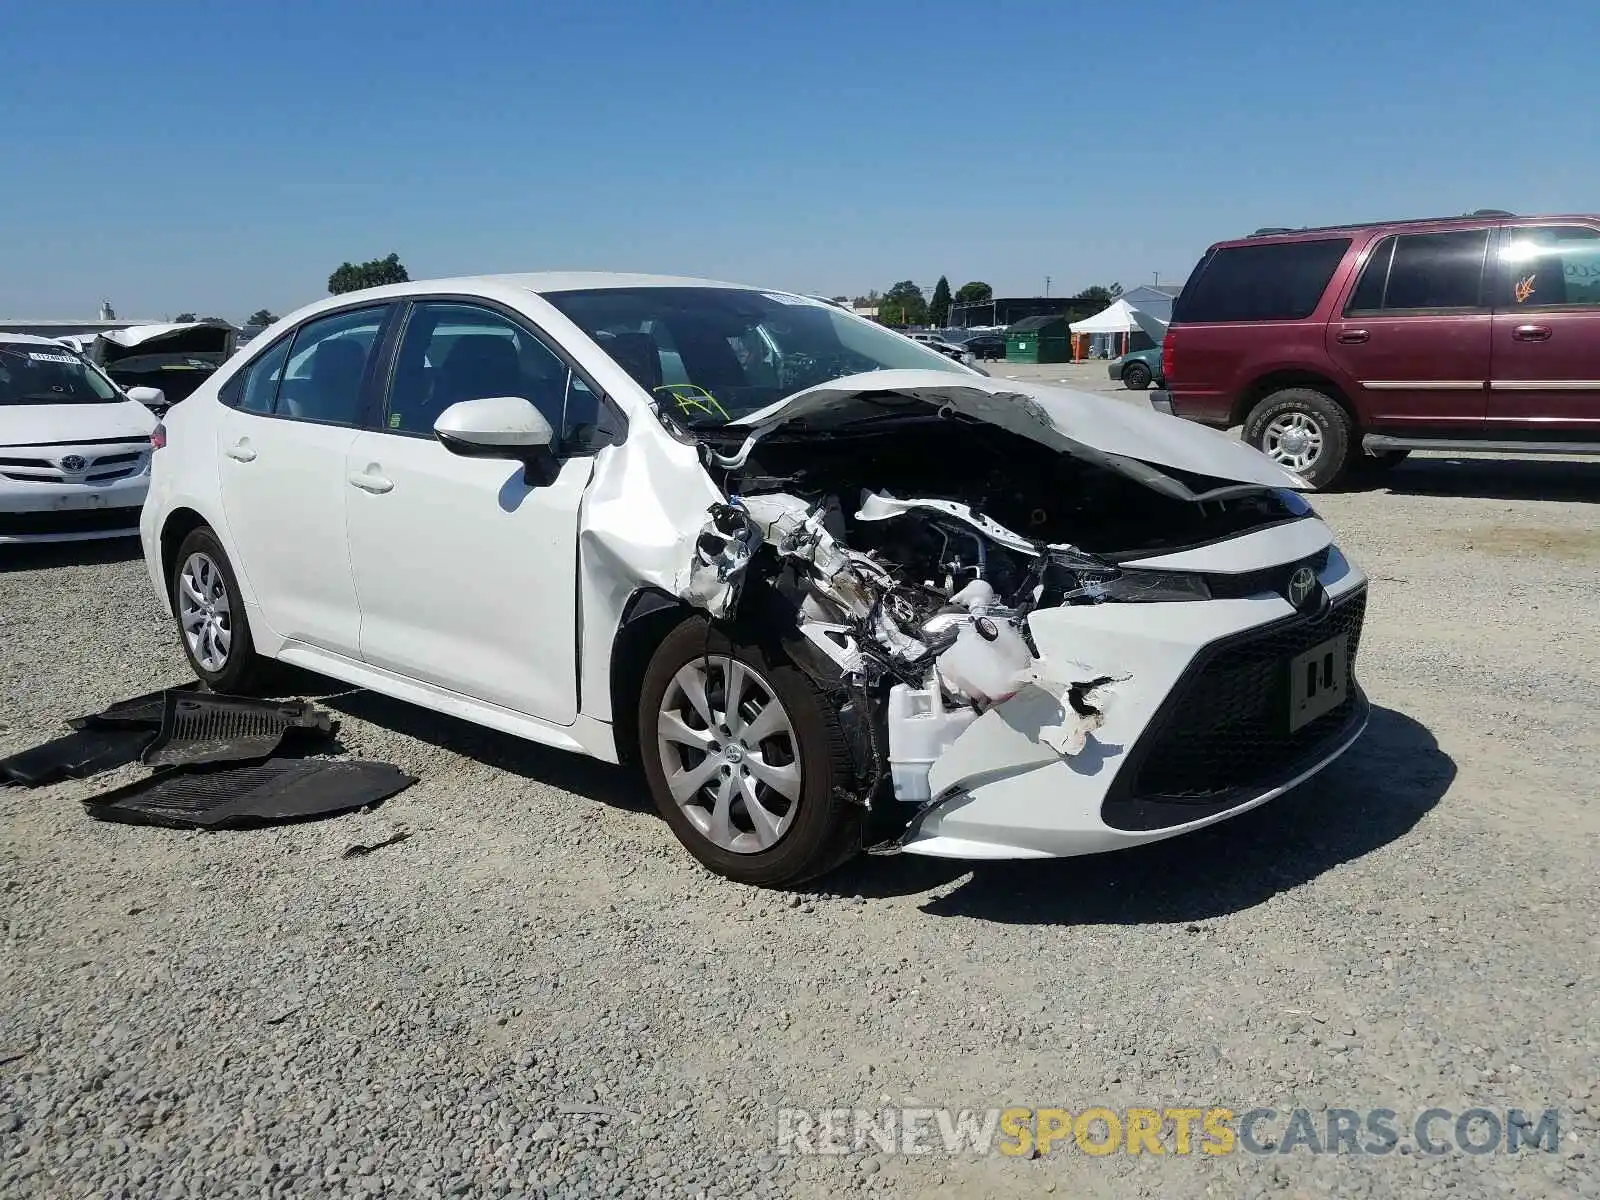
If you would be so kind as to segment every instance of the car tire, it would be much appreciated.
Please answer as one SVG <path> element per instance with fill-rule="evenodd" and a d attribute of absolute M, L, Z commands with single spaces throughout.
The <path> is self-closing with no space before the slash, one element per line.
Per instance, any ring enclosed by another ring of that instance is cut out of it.
<path fill-rule="evenodd" d="M 187 534 L 175 555 L 169 585 L 172 609 L 186 657 L 196 677 L 211 690 L 222 693 L 246 694 L 263 681 L 266 663 L 256 654 L 237 578 L 219 539 L 209 527 L 202 526 Z"/>
<path fill-rule="evenodd" d="M 774 649 L 737 631 L 726 632 L 697 616 L 677 626 L 662 640 L 645 671 L 639 698 L 639 755 L 655 805 L 684 846 L 707 868 L 738 882 L 767 887 L 792 886 L 831 870 L 860 851 L 867 810 L 850 799 L 845 789 L 852 777 L 851 761 L 836 715 L 809 678 Z M 726 695 L 730 680 L 740 689 L 739 721 L 726 721 Z"/>
<path fill-rule="evenodd" d="M 1345 471 L 1351 458 L 1352 422 L 1343 407 L 1326 393 L 1310 388 L 1287 388 L 1268 395 L 1251 410 L 1244 425 L 1244 440 L 1286 468 L 1296 472 L 1318 491 L 1334 484 Z"/>
<path fill-rule="evenodd" d="M 1151 384 L 1153 377 L 1151 370 L 1147 365 L 1141 362 L 1133 362 L 1124 367 L 1122 371 L 1122 381 L 1128 389 L 1141 391 L 1147 389 Z"/>

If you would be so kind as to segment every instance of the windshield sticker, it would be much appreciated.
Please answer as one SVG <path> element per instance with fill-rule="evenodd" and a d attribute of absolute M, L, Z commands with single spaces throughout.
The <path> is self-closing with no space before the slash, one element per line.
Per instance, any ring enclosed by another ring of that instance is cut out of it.
<path fill-rule="evenodd" d="M 1516 282 L 1514 289 L 1515 303 L 1524 304 L 1535 291 L 1534 286 L 1536 275 L 1529 275 Z"/>
<path fill-rule="evenodd" d="M 697 385 L 691 383 L 662 385 L 653 390 L 660 392 L 666 392 L 675 400 L 680 414 L 699 413 L 710 416 L 718 416 L 725 420 L 732 419 L 712 394 Z"/>
<path fill-rule="evenodd" d="M 75 364 L 77 360 L 72 356 L 65 354 L 58 354 L 43 352 L 29 352 L 28 356 L 30 360 L 40 362 L 50 362 L 71 365 Z"/>

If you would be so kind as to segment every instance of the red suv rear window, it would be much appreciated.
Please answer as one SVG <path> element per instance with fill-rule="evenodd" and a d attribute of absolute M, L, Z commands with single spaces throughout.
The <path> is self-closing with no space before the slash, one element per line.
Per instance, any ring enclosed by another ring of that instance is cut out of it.
<path fill-rule="evenodd" d="M 1350 237 L 1220 247 L 1208 253 L 1186 283 L 1174 308 L 1173 323 L 1214 323 L 1303 320 L 1314 312 L 1333 274 L 1351 245 Z"/>

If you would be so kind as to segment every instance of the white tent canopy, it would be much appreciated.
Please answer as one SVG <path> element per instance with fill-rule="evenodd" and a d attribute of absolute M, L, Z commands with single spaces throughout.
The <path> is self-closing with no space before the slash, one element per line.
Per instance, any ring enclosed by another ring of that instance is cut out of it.
<path fill-rule="evenodd" d="M 1165 336 L 1165 326 L 1157 319 L 1135 308 L 1120 297 L 1104 310 L 1091 317 L 1070 324 L 1071 332 L 1077 334 L 1108 334 L 1129 333 L 1142 330 L 1158 342 Z"/>

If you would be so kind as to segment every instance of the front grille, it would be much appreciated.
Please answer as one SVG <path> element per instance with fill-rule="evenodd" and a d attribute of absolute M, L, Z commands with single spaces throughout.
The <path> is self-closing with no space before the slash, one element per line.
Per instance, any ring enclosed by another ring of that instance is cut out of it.
<path fill-rule="evenodd" d="M 114 508 L 61 511 L 6 513 L 0 511 L 0 536 L 19 536 L 119 531 L 137 529 L 140 517 L 140 506 L 123 506 Z"/>
<path fill-rule="evenodd" d="M 85 456 L 84 469 L 73 473 L 66 472 L 58 464 L 58 458 L 8 456 L 0 458 L 0 476 L 18 482 L 98 485 L 128 477 L 136 472 L 144 450 L 134 450 L 95 456 Z M 125 444 L 134 439 L 118 439 Z"/>
<path fill-rule="evenodd" d="M 1367 598 L 1364 588 L 1334 604 L 1320 621 L 1298 616 L 1224 640 L 1203 650 L 1169 695 L 1114 782 L 1102 815 L 1117 828 L 1146 829 L 1185 822 L 1229 808 L 1294 777 L 1327 753 L 1356 725 L 1367 706 L 1353 675 Z M 1349 635 L 1346 697 L 1338 707 L 1293 731 L 1289 730 L 1289 660 L 1342 633 Z"/>

